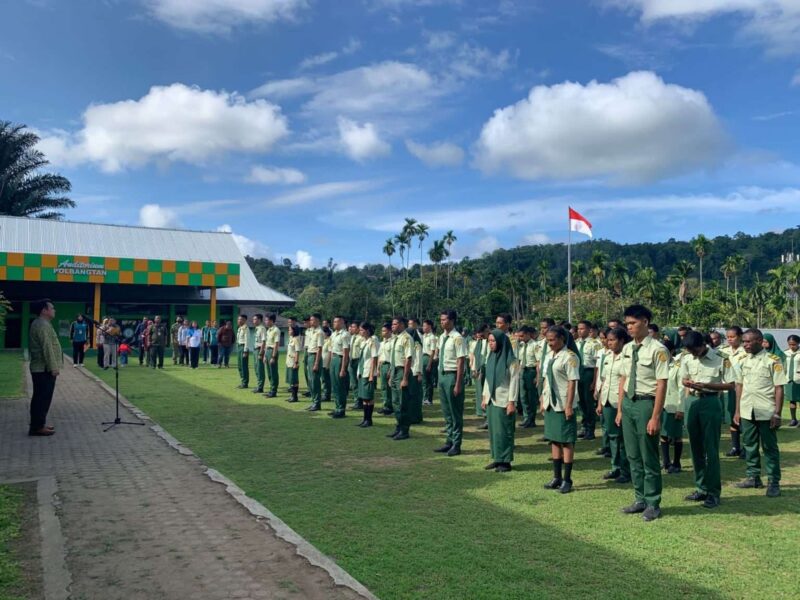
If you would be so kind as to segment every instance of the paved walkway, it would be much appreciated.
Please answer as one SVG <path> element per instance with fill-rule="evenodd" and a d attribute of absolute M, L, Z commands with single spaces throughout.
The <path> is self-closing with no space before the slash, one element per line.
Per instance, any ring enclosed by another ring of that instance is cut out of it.
<path fill-rule="evenodd" d="M 292 598 L 315 599 L 360 598 L 351 588 L 336 585 L 330 574 L 297 554 L 297 547 L 277 537 L 275 532 L 237 503 L 222 485 L 210 481 L 196 456 L 181 456 L 147 426 L 120 426 L 104 434 L 99 424 L 113 416 L 113 399 L 96 383 L 67 364 L 59 379 L 49 421 L 58 431 L 48 438 L 27 437 L 27 400 L 0 401 L 0 480 L 56 476 L 60 505 L 59 514 L 66 552 L 66 565 L 72 580 L 70 598 L 92 600 L 164 600 L 236 598 Z M 123 420 L 138 420 L 127 409 L 122 412 Z"/>

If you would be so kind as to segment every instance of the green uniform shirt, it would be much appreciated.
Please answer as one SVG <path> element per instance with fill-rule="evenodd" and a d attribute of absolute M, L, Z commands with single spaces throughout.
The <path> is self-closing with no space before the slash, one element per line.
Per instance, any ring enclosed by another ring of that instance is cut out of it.
<path fill-rule="evenodd" d="M 351 345 L 350 333 L 346 330 L 342 329 L 334 332 L 331 337 L 332 341 L 331 348 L 332 353 L 343 357 L 345 348 L 349 349 Z M 356 356 L 351 358 L 357 358 Z"/>
<path fill-rule="evenodd" d="M 47 319 L 38 316 L 31 324 L 29 334 L 29 346 L 30 362 L 29 367 L 31 373 L 51 372 L 60 371 L 63 364 L 63 353 L 55 329 Z"/>
<path fill-rule="evenodd" d="M 600 387 L 598 394 L 602 406 L 608 405 L 614 408 L 618 408 L 619 396 L 619 384 L 623 371 L 624 362 L 622 353 L 616 354 L 612 352 L 606 351 L 601 358 L 599 364 L 598 380 Z"/>
<path fill-rule="evenodd" d="M 149 328 L 148 337 L 149 345 L 162 346 L 166 345 L 167 335 L 167 329 L 164 323 L 158 324 L 155 323 Z"/>
<path fill-rule="evenodd" d="M 740 402 L 740 413 L 741 417 L 749 420 L 754 418 L 759 421 L 770 419 L 775 412 L 775 386 L 785 385 L 787 381 L 785 370 L 779 357 L 764 350 L 762 350 L 756 354 L 749 354 L 735 366 L 736 383 L 742 385 L 742 390 Z"/>
<path fill-rule="evenodd" d="M 171 329 L 170 327 L 171 342 L 173 345 L 179 343 L 178 336 L 178 332 L 181 325 L 177 322 L 172 324 Z"/>
<path fill-rule="evenodd" d="M 463 338 L 460 333 L 453 329 L 449 333 L 444 333 L 440 336 L 439 345 L 439 359 L 440 369 L 444 371 L 455 371 L 457 368 L 457 362 L 459 358 L 466 358 L 467 354 L 467 349 Z"/>
<path fill-rule="evenodd" d="M 655 396 L 657 380 L 667 380 L 669 376 L 669 354 L 664 345 L 647 335 L 639 346 L 636 370 L 635 395 Z M 630 383 L 632 359 L 636 345 L 634 340 L 624 346 L 622 353 L 624 361 L 623 374 L 626 378 L 626 387 Z"/>
<path fill-rule="evenodd" d="M 546 407 L 552 407 L 555 412 L 564 412 L 567 400 L 567 389 L 569 381 L 578 381 L 580 377 L 579 369 L 580 365 L 580 358 L 573 352 L 564 346 L 555 356 L 549 349 L 546 354 L 542 369 L 543 385 L 542 394 L 540 399 Z M 555 386 L 555 394 L 552 393 L 549 374 L 551 362 L 552 366 L 553 382 Z M 576 388 L 573 397 L 573 409 L 578 406 L 579 396 Z"/>
<path fill-rule="evenodd" d="M 391 343 L 392 347 L 390 355 L 390 363 L 393 368 L 404 367 L 407 359 L 412 358 L 414 349 L 414 344 L 410 335 L 405 330 L 401 333 L 393 336 Z"/>

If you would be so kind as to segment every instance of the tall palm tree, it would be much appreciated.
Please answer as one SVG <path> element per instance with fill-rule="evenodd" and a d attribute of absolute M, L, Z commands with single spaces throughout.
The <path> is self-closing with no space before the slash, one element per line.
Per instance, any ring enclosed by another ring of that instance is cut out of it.
<path fill-rule="evenodd" d="M 687 284 L 689 276 L 695 267 L 694 265 L 685 260 L 680 260 L 673 266 L 672 274 L 675 280 L 678 284 L 678 298 L 681 305 L 685 305 L 687 302 Z"/>
<path fill-rule="evenodd" d="M 64 214 L 59 210 L 76 207 L 74 201 L 63 195 L 71 190 L 71 185 L 68 179 L 60 175 L 48 173 L 40 173 L 39 170 L 49 164 L 42 152 L 35 148 L 40 138 L 22 125 L 14 125 L 6 121 L 0 121 L 0 214 L 15 216 L 51 219 L 62 219 Z"/>
<path fill-rule="evenodd" d="M 547 296 L 547 289 L 549 285 L 550 271 L 550 263 L 545 259 L 541 259 L 537 265 L 537 271 L 539 288 L 542 294 L 542 300 L 546 302 Z"/>
<path fill-rule="evenodd" d="M 389 271 L 390 291 L 393 287 L 392 278 L 392 269 L 391 256 L 395 253 L 396 249 L 393 238 L 388 238 L 385 243 L 382 250 L 383 253 L 386 254 L 389 260 Z"/>
<path fill-rule="evenodd" d="M 590 270 L 595 279 L 597 291 L 599 291 L 601 286 L 602 281 L 605 276 L 608 259 L 608 254 L 599 250 L 594 250 L 590 259 Z"/>
<path fill-rule="evenodd" d="M 704 288 L 703 279 L 703 258 L 707 255 L 711 242 L 707 237 L 702 234 L 699 234 L 691 240 L 691 244 L 699 260 L 700 297 L 703 298 L 703 292 Z"/>
<path fill-rule="evenodd" d="M 465 257 L 459 265 L 459 273 L 462 278 L 463 282 L 463 288 L 465 292 L 471 280 L 474 275 L 475 271 L 473 264 Z"/>
<path fill-rule="evenodd" d="M 628 269 L 623 258 L 617 258 L 611 266 L 610 282 L 612 285 L 617 296 L 621 297 L 624 291 L 624 287 L 628 280 Z"/>
<path fill-rule="evenodd" d="M 733 264 L 733 256 L 729 256 L 725 258 L 720 269 L 725 279 L 726 283 L 726 297 L 729 296 L 730 290 L 730 281 L 732 273 L 735 268 Z"/>
<path fill-rule="evenodd" d="M 447 254 L 449 258 L 451 252 L 451 248 L 453 244 L 457 241 L 457 238 L 452 230 L 448 230 L 444 236 L 442 241 L 443 241 L 447 248 Z M 450 283 L 451 267 L 451 263 L 452 262 L 448 261 L 447 280 L 447 298 L 451 297 L 450 296 Z"/>
<path fill-rule="evenodd" d="M 438 276 L 439 264 L 447 257 L 448 251 L 443 240 L 435 240 L 432 247 L 429 250 L 428 254 L 431 261 L 434 265 L 434 282 L 435 290 L 438 290 Z"/>
<path fill-rule="evenodd" d="M 417 222 L 416 219 L 410 218 L 405 218 L 405 223 L 402 228 L 401 233 L 407 240 L 407 245 L 409 251 L 407 255 L 407 263 L 406 268 L 409 269 L 410 267 L 412 238 L 416 235 L 416 226 Z"/>
<path fill-rule="evenodd" d="M 744 257 L 738 254 L 731 256 L 731 275 L 734 281 L 734 289 L 735 305 L 738 310 L 739 307 L 738 284 L 738 278 L 743 272 L 746 263 Z"/>
<path fill-rule="evenodd" d="M 580 288 L 581 284 L 582 284 L 586 268 L 585 262 L 580 260 L 572 260 L 572 272 L 573 288 L 576 289 Z"/>
<path fill-rule="evenodd" d="M 415 230 L 418 241 L 419 239 L 420 261 L 420 278 L 422 277 L 423 261 L 423 251 L 422 247 L 424 240 L 428 237 L 429 233 L 429 226 L 423 223 L 418 223 Z"/>

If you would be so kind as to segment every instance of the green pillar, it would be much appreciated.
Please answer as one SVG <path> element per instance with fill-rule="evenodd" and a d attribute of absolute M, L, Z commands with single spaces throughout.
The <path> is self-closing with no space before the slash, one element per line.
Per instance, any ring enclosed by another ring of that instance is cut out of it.
<path fill-rule="evenodd" d="M 26 350 L 29 346 L 29 332 L 30 310 L 30 302 L 24 301 L 21 308 L 21 347 Z"/>

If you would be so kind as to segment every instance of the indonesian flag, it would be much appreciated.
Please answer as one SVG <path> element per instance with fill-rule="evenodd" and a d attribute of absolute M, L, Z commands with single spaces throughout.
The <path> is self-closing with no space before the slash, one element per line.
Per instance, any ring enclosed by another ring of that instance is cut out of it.
<path fill-rule="evenodd" d="M 587 219 L 569 206 L 569 230 L 577 232 L 586 235 L 590 238 L 592 238 L 592 225 Z"/>

